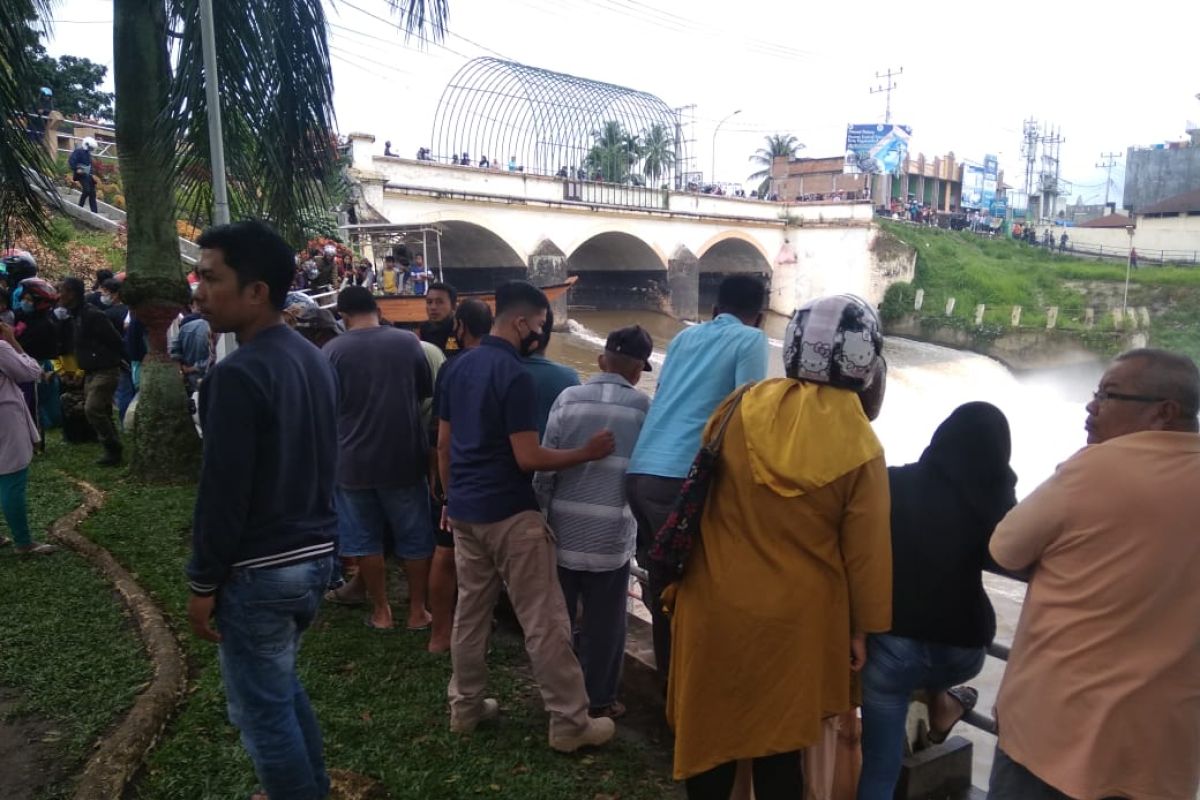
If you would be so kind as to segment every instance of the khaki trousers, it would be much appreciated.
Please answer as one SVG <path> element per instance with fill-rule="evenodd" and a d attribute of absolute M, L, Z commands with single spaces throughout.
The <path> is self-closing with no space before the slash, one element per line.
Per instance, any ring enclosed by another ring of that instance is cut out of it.
<path fill-rule="evenodd" d="M 455 541 L 455 560 L 458 583 L 458 598 L 452 634 L 451 658 L 453 671 L 448 690 L 452 719 L 469 723 L 479 713 L 487 681 L 486 653 L 492 626 L 492 615 L 501 589 L 506 586 L 514 611 L 524 632 L 526 649 L 550 720 L 550 734 L 575 735 L 588 725 L 588 698 L 580 665 L 573 651 L 571 631 L 563 594 L 558 581 L 555 540 L 541 513 L 527 510 L 495 523 L 477 524 L 451 520 Z"/>
<path fill-rule="evenodd" d="M 102 443 L 106 446 L 118 445 L 118 436 L 113 417 L 114 406 L 113 402 L 120 378 L 120 369 L 115 367 L 86 373 L 84 386 L 85 394 L 85 415 Z"/>

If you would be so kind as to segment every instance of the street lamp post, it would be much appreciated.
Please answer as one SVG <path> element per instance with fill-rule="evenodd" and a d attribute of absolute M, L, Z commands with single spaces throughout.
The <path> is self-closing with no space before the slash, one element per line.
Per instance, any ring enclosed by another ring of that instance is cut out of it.
<path fill-rule="evenodd" d="M 1127 310 L 1128 290 L 1129 286 L 1133 256 L 1133 240 L 1135 229 L 1133 224 L 1125 225 L 1125 229 L 1129 237 L 1129 251 L 1127 257 L 1127 266 L 1122 311 L 1122 326 L 1126 318 Z"/>
<path fill-rule="evenodd" d="M 215 30 L 212 0 L 200 0 L 201 37 L 204 67 L 212 179 L 213 201 L 212 222 L 217 225 L 231 222 L 227 189 L 215 39 Z M 216 358 L 220 360 L 229 355 L 238 347 L 233 334 L 226 333 L 217 337 Z"/>
<path fill-rule="evenodd" d="M 717 134 L 724 123 L 734 116 L 741 113 L 741 108 L 729 114 L 718 123 L 714 130 L 712 148 L 712 165 L 711 178 L 714 185 L 716 184 L 715 166 L 716 160 L 716 142 Z"/>

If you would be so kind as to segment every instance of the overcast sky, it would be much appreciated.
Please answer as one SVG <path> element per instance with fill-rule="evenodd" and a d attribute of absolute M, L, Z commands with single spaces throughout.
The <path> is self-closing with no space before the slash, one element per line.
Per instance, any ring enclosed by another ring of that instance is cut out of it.
<path fill-rule="evenodd" d="M 493 55 L 653 93 L 673 107 L 695 104 L 691 169 L 710 172 L 716 122 L 737 109 L 741 111 L 721 128 L 716 143 L 716 176 L 723 181 L 743 180 L 752 170 L 747 158 L 771 132 L 791 133 L 807 144 L 806 156 L 843 155 L 845 124 L 883 121 L 885 95 L 868 93 L 881 83 L 876 72 L 904 67 L 892 97 L 892 121 L 913 127 L 912 150 L 932 157 L 952 150 L 959 158 L 981 162 L 985 153 L 997 154 L 1008 183 L 1022 184 L 1021 128 L 1026 117 L 1062 128 L 1062 176 L 1075 184 L 1068 197 L 1102 202 L 1106 172 L 1095 167 L 1102 153 L 1183 138 L 1187 119 L 1200 121 L 1200 70 L 1195 69 L 1195 31 L 1200 12 L 1185 12 L 1188 3 L 1149 3 L 1106 8 L 1083 0 L 1047 0 L 1017 13 L 1019 6 L 927 0 L 916 2 L 801 3 L 789 0 L 450 0 L 450 28 L 443 44 L 405 42 L 383 0 L 340 0 L 329 4 L 336 107 L 340 132 L 369 131 L 405 156 L 430 143 L 433 116 L 445 84 L 471 57 Z M 49 51 L 112 64 L 111 0 L 61 0 Z M 1118 202 L 1123 161 L 1113 171 Z"/>

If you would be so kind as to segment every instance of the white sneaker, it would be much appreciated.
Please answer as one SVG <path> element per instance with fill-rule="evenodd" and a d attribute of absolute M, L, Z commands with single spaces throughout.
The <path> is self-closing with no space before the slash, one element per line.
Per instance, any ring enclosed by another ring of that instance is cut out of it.
<path fill-rule="evenodd" d="M 616 728 L 615 723 L 611 718 L 602 717 L 598 718 L 589 718 L 587 726 L 577 734 L 550 734 L 549 744 L 552 749 L 564 753 L 572 753 L 584 746 L 601 746 L 608 742 L 614 737 Z"/>
<path fill-rule="evenodd" d="M 491 698 L 486 698 L 482 702 L 477 713 L 465 719 L 452 717 L 450 725 L 452 733 L 461 734 L 473 732 L 479 723 L 496 718 L 500 712 L 498 700 Z"/>

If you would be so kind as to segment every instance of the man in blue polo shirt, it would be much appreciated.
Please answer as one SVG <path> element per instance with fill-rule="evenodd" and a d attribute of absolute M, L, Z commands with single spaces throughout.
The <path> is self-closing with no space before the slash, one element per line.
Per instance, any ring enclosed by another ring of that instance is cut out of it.
<path fill-rule="evenodd" d="M 531 481 L 533 471 L 556 471 L 607 457 L 615 449 L 613 433 L 600 430 L 578 449 L 556 450 L 540 447 L 536 423 L 534 385 L 520 358 L 532 351 L 544 326 L 550 303 L 542 292 L 524 281 L 503 284 L 496 292 L 496 317 L 492 330 L 479 346 L 462 355 L 445 374 L 439 397 L 438 463 L 442 484 L 448 488 L 442 525 L 453 529 L 459 594 L 451 646 L 453 672 L 448 690 L 452 732 L 468 732 L 499 713 L 498 701 L 484 696 L 487 674 L 486 655 L 494 606 L 504 585 L 525 635 L 526 647 L 550 719 L 549 745 L 560 752 L 572 752 L 583 746 L 605 744 L 616 731 L 611 718 L 589 718 L 589 702 L 580 665 L 573 652 L 570 625 L 557 575 L 555 541 L 539 509 Z"/>
<path fill-rule="evenodd" d="M 767 377 L 767 342 L 761 326 L 765 296 L 764 284 L 754 276 L 736 275 L 725 278 L 719 288 L 712 321 L 685 329 L 669 345 L 654 397 L 627 470 L 627 497 L 638 524 L 638 562 L 646 569 L 652 539 L 670 513 L 701 442 L 702 430 L 715 408 L 738 386 Z M 663 587 L 655 580 L 642 587 L 643 597 L 652 616 L 654 647 L 657 669 L 662 680 L 669 674 L 670 626 L 658 600 Z"/>

